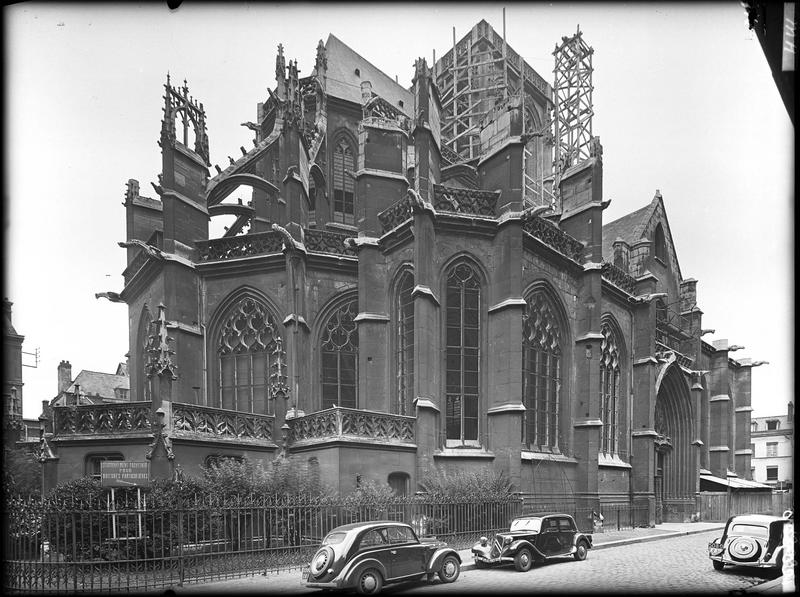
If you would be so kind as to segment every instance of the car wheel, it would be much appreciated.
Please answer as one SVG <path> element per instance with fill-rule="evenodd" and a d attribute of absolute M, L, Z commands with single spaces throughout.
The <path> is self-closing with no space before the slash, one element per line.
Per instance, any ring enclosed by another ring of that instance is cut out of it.
<path fill-rule="evenodd" d="M 724 563 L 716 560 L 712 560 L 712 564 L 714 569 L 718 571 L 723 570 L 723 569 L 725 565 Z"/>
<path fill-rule="evenodd" d="M 580 541 L 576 547 L 576 551 L 573 558 L 577 561 L 582 561 L 586 559 L 588 551 L 585 541 Z"/>
<path fill-rule="evenodd" d="M 528 548 L 522 548 L 516 553 L 514 560 L 514 565 L 517 571 L 526 572 L 531 569 L 533 563 L 532 554 Z"/>
<path fill-rule="evenodd" d="M 357 593 L 363 595 L 373 595 L 377 594 L 381 591 L 383 584 L 383 578 L 380 572 L 372 567 L 363 571 L 358 575 L 356 587 Z"/>
<path fill-rule="evenodd" d="M 457 557 L 453 555 L 449 555 L 444 558 L 438 574 L 440 580 L 444 583 L 452 583 L 457 579 L 460 573 L 460 563 Z"/>

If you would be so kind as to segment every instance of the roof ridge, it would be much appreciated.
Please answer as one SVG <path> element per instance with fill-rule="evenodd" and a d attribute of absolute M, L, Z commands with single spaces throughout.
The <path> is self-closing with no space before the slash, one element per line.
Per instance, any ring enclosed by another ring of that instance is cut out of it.
<path fill-rule="evenodd" d="M 380 68 L 367 59 L 341 39 L 332 33 L 329 33 L 328 42 L 327 40 L 325 46 L 327 51 L 328 47 L 328 43 L 331 39 L 335 39 L 339 43 L 364 62 L 374 69 L 388 81 L 392 84 L 395 85 L 407 93 L 409 91 Z"/>

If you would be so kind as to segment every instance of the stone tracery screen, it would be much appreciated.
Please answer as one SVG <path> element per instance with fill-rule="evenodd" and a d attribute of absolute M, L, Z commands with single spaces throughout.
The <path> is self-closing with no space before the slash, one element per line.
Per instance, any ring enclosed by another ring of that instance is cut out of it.
<path fill-rule="evenodd" d="M 562 357 L 560 328 L 550 304 L 543 292 L 536 292 L 527 300 L 523 318 L 523 394 L 525 408 L 524 441 L 529 447 L 537 449 L 545 448 L 554 449 L 559 448 L 558 437 Z"/>
<path fill-rule="evenodd" d="M 396 309 L 396 336 L 395 340 L 397 388 L 397 414 L 406 415 L 411 414 L 411 402 L 413 398 L 414 363 L 414 304 L 412 294 L 414 283 L 414 276 L 409 270 L 402 274 L 398 285 Z"/>
<path fill-rule="evenodd" d="M 618 453 L 618 422 L 620 378 L 620 357 L 615 336 L 609 325 L 603 323 L 601 330 L 603 337 L 601 344 L 600 376 L 601 384 L 600 392 L 601 396 L 600 413 L 603 423 L 601 439 L 601 452 L 611 455 Z"/>
<path fill-rule="evenodd" d="M 211 405 L 226 409 L 259 414 L 273 414 L 269 380 L 274 370 L 283 368 L 286 360 L 276 322 L 265 306 L 251 297 L 245 297 L 230 308 L 220 328 L 217 343 L 218 368 L 216 374 L 216 394 L 211 401 Z M 278 371 L 278 377 L 284 377 L 284 371 Z"/>
<path fill-rule="evenodd" d="M 322 386 L 322 409 L 338 406 L 349 408 L 357 408 L 357 382 L 358 336 L 355 320 L 357 313 L 357 300 L 352 300 L 342 306 L 333 313 L 326 323 L 321 340 Z"/>
<path fill-rule="evenodd" d="M 333 221 L 344 224 L 351 225 L 355 224 L 354 191 L 355 182 L 348 172 L 355 172 L 355 157 L 352 147 L 344 138 L 340 138 L 335 145 L 333 159 L 333 188 L 334 192 L 333 211 Z"/>

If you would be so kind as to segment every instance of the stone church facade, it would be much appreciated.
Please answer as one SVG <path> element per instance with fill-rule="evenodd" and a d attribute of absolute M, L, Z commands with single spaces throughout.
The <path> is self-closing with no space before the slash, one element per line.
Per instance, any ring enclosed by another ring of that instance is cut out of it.
<path fill-rule="evenodd" d="M 497 34 L 483 21 L 431 67 L 417 59 L 411 89 L 405 89 L 334 36 L 318 45 L 312 75 L 299 79 L 298 64 L 277 51 L 275 88 L 257 108 L 252 144 L 224 169 L 210 166 L 205 107 L 167 77 L 160 142 L 163 166 L 152 197 L 143 196 L 138 181 L 128 180 L 125 201 L 128 263 L 123 291 L 104 295 L 128 307 L 130 397 L 121 404 L 54 406 L 42 449 L 48 485 L 79 475 L 89 457 L 150 461 L 153 476 L 200 472 L 201 465 L 226 456 L 268 462 L 281 454 L 309 466 L 324 481 L 345 494 L 366 478 L 389 483 L 398 493 L 413 493 L 428 470 L 502 469 L 520 492 L 554 502 L 570 499 L 582 507 L 624 502 L 647 507 L 652 520 L 684 518 L 695 511 L 700 473 L 750 476 L 750 360 L 731 358 L 728 342 L 705 343 L 695 280 L 682 276 L 661 193 L 638 210 L 612 222 L 604 222 L 602 145 L 592 136 L 585 157 L 553 163 L 556 140 L 548 131 L 554 88 L 518 57 L 495 96 L 475 92 L 471 106 L 483 107 L 479 125 L 463 134 L 452 57 L 498 51 Z M 209 239 L 209 220 L 220 215 L 233 221 L 221 238 Z M 498 74 L 489 66 L 472 77 Z M 252 199 L 235 199 L 245 189 Z"/>

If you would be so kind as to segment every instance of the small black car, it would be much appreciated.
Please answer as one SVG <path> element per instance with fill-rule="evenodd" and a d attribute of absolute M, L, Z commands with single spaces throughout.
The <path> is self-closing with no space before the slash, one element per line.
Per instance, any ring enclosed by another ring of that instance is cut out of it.
<path fill-rule="evenodd" d="M 481 537 L 480 541 L 471 548 L 476 567 L 484 567 L 489 565 L 513 563 L 517 570 L 524 572 L 530 569 L 535 562 L 542 562 L 552 558 L 571 556 L 580 561 L 586 558 L 588 549 L 592 548 L 592 535 L 580 532 L 571 516 L 564 514 L 541 514 L 516 518 L 512 523 L 508 532 L 498 533 L 491 542 L 485 537 Z"/>
<path fill-rule="evenodd" d="M 332 530 L 325 538 L 309 564 L 302 572 L 302 580 L 307 587 L 327 589 L 354 589 L 360 594 L 375 594 L 380 592 L 384 584 L 401 581 L 432 580 L 436 575 L 444 583 L 454 582 L 460 574 L 461 560 L 457 552 L 446 544 L 435 539 L 418 539 L 412 527 L 407 524 L 389 521 L 379 521 L 343 525 Z"/>

